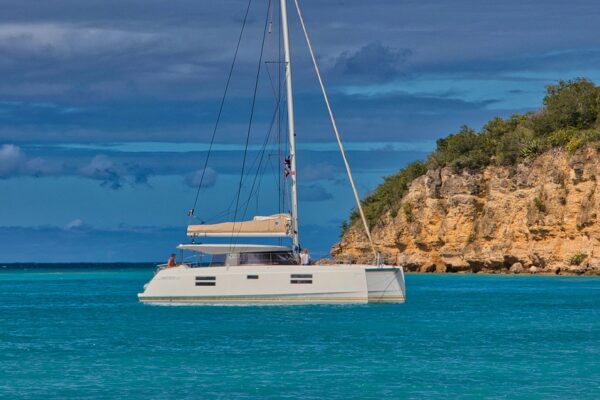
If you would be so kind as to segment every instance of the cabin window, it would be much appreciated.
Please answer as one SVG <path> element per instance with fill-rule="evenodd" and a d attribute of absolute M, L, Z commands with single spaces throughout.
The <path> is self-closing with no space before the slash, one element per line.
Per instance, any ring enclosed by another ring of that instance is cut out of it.
<path fill-rule="evenodd" d="M 214 254 L 211 259 L 210 266 L 225 266 L 226 254 Z"/>
<path fill-rule="evenodd" d="M 209 266 L 229 266 L 252 265 L 297 265 L 298 261 L 292 252 L 286 251 L 279 251 L 277 252 L 249 252 L 239 253 L 217 254 L 213 255 Z"/>
<path fill-rule="evenodd" d="M 239 253 L 239 265 L 293 265 L 298 264 L 294 256 L 291 252 L 249 252 L 247 253 Z"/>
<path fill-rule="evenodd" d="M 198 286 L 216 286 L 216 277 L 214 276 L 196 276 L 195 278 L 196 280 L 195 285 Z"/>
<path fill-rule="evenodd" d="M 308 278 L 312 279 L 313 275 L 311 274 L 291 274 L 291 278 Z"/>
<path fill-rule="evenodd" d="M 259 276 L 257 275 L 247 275 L 247 279 L 259 279 Z"/>
<path fill-rule="evenodd" d="M 313 275 L 311 274 L 291 274 L 291 278 L 290 283 L 293 284 L 311 284 L 313 283 L 312 279 Z"/>
<path fill-rule="evenodd" d="M 275 252 L 271 254 L 272 265 L 295 265 L 299 263 L 293 253 L 289 252 Z"/>

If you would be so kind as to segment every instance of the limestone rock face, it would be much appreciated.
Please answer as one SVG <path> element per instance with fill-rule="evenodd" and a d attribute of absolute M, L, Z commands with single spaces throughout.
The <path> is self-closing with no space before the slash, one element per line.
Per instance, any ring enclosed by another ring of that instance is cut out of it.
<path fill-rule="evenodd" d="M 433 170 L 412 182 L 409 190 L 399 202 L 397 210 L 390 210 L 372 230 L 374 241 L 388 264 L 404 265 L 407 271 L 432 272 L 478 272 L 501 273 L 517 272 L 575 274 L 600 274 L 600 225 L 597 220 L 600 213 L 600 155 L 595 149 L 585 148 L 570 156 L 560 149 L 553 149 L 525 163 L 509 167 L 490 166 L 480 171 L 455 171 L 449 168 Z M 372 254 L 361 225 L 357 223 L 352 226 L 332 249 L 332 256 L 339 261 L 370 262 Z M 510 271 L 517 262 L 521 267 Z"/>
<path fill-rule="evenodd" d="M 522 263 L 518 262 L 517 262 L 513 264 L 509 270 L 509 272 L 517 274 L 523 272 L 523 267 Z M 534 268 L 536 267 L 531 267 Z"/>

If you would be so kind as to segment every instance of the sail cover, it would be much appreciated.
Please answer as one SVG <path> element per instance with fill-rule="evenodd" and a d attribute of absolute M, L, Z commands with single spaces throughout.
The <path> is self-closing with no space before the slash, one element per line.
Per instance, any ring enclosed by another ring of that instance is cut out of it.
<path fill-rule="evenodd" d="M 291 248 L 287 246 L 268 245 L 250 244 L 181 244 L 177 246 L 178 249 L 191 251 L 208 254 L 218 254 L 241 253 L 256 253 L 279 252 L 292 252 Z"/>
<path fill-rule="evenodd" d="M 251 221 L 229 222 L 214 224 L 188 225 L 187 236 L 206 237 L 228 237 L 233 236 L 256 237 L 282 237 L 291 235 L 291 218 L 289 214 L 278 214 L 269 216 L 255 216 Z"/>

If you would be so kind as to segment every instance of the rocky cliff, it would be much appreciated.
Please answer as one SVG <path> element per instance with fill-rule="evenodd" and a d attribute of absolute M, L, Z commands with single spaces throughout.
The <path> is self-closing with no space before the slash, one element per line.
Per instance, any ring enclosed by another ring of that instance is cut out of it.
<path fill-rule="evenodd" d="M 389 264 L 404 265 L 408 271 L 433 272 L 543 273 L 564 274 L 600 274 L 600 154 L 594 147 L 586 147 L 571 155 L 559 148 L 552 149 L 525 162 L 512 166 L 490 166 L 477 170 L 442 168 L 430 170 L 424 175 L 414 180 L 396 207 L 386 212 L 372 229 L 375 243 Z M 368 243 L 358 220 L 344 234 L 340 242 L 332 250 L 332 257 L 339 260 L 351 257 L 355 262 L 372 258 Z"/>

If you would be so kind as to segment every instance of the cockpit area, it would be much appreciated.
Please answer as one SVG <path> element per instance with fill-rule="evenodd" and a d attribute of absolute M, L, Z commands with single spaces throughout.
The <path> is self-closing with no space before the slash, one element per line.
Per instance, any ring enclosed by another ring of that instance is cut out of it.
<path fill-rule="evenodd" d="M 257 245 L 253 244 L 243 245 L 237 244 L 180 244 L 177 249 L 191 251 L 197 254 L 193 258 L 202 261 L 189 263 L 193 266 L 235 266 L 258 265 L 295 265 L 299 264 L 299 260 L 290 247 L 284 246 Z"/>
<path fill-rule="evenodd" d="M 230 266 L 253 265 L 294 265 L 298 264 L 296 258 L 292 252 L 281 251 L 277 252 L 257 252 L 239 253 L 217 254 L 212 255 L 210 266 Z"/>

